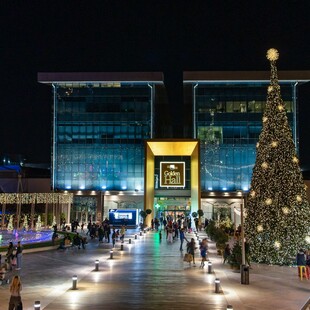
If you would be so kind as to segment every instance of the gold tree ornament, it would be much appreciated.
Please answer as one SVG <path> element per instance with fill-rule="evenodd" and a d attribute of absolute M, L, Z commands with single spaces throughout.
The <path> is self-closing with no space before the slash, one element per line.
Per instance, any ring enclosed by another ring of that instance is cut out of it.
<path fill-rule="evenodd" d="M 298 163 L 299 161 L 297 157 L 295 155 L 292 160 L 294 163 Z"/>
<path fill-rule="evenodd" d="M 278 146 L 278 142 L 277 141 L 273 141 L 271 144 L 272 147 L 274 148 Z"/>
<path fill-rule="evenodd" d="M 273 86 L 268 86 L 267 90 L 268 92 L 269 93 L 273 91 Z"/>
<path fill-rule="evenodd" d="M 259 143 L 257 141 L 256 148 L 260 147 L 259 146 Z"/>
<path fill-rule="evenodd" d="M 263 123 L 267 122 L 268 118 L 267 117 L 263 117 L 262 121 L 263 119 Z"/>
<path fill-rule="evenodd" d="M 268 167 L 268 163 L 264 162 L 261 164 L 261 166 L 263 169 L 267 169 Z"/>
<path fill-rule="evenodd" d="M 288 214 L 290 212 L 288 207 L 284 207 L 283 206 L 282 211 L 284 214 Z"/>
<path fill-rule="evenodd" d="M 256 193 L 253 189 L 250 193 L 250 195 L 253 199 L 255 197 Z"/>
<path fill-rule="evenodd" d="M 267 206 L 268 205 L 271 205 L 272 203 L 272 199 L 271 198 L 267 198 L 265 202 Z"/>
<path fill-rule="evenodd" d="M 299 195 L 297 195 L 296 198 L 297 202 L 301 202 L 302 201 L 302 197 Z"/>
<path fill-rule="evenodd" d="M 279 57 L 279 52 L 274 48 L 272 48 L 267 51 L 267 55 L 266 56 L 268 60 L 272 61 L 276 61 Z"/>
<path fill-rule="evenodd" d="M 310 243 L 310 236 L 306 236 L 305 239 L 305 240 L 309 245 Z"/>
<path fill-rule="evenodd" d="M 281 243 L 279 241 L 275 241 L 274 245 L 275 247 L 275 248 L 279 249 L 281 247 Z"/>
<path fill-rule="evenodd" d="M 264 230 L 262 225 L 258 225 L 257 228 L 257 232 L 262 232 Z"/>
<path fill-rule="evenodd" d="M 281 105 L 278 105 L 278 109 L 280 112 L 284 110 L 284 109 L 283 105 L 279 104 Z"/>

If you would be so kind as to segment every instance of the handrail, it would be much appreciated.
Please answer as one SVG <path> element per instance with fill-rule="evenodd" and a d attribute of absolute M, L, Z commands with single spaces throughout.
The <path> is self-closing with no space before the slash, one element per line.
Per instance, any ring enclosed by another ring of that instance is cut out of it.
<path fill-rule="evenodd" d="M 310 297 L 308 300 L 300 310 L 310 310 Z"/>

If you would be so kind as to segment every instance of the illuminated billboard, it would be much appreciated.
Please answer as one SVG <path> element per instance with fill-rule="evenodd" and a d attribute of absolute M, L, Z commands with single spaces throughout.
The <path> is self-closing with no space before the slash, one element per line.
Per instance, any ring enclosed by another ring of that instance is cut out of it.
<path fill-rule="evenodd" d="M 185 187 L 185 162 L 160 162 L 160 187 Z"/>

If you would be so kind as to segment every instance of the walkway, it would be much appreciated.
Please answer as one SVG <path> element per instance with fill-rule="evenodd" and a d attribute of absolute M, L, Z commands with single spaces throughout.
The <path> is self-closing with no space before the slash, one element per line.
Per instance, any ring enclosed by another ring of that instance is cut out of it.
<path fill-rule="evenodd" d="M 119 241 L 113 253 L 113 259 L 109 258 L 111 245 L 104 243 L 98 244 L 97 240 L 90 241 L 86 250 L 49 251 L 27 254 L 23 255 L 23 269 L 19 271 L 23 284 L 22 298 L 25 309 L 34 309 L 34 301 L 41 300 L 41 309 L 51 310 L 104 309 L 199 309 L 226 310 L 227 304 L 231 304 L 235 310 L 266 309 L 299 310 L 310 296 L 310 281 L 299 281 L 296 268 L 274 266 L 254 265 L 250 277 L 250 285 L 240 285 L 240 273 L 233 272 L 227 265 L 223 265 L 215 252 L 214 244 L 210 243 L 210 260 L 212 261 L 215 273 L 208 274 L 208 268 L 200 269 L 197 257 L 197 267 L 189 267 L 183 260 L 179 248 L 179 240 L 171 244 L 167 244 L 164 233 L 161 243 L 157 232 L 149 232 L 140 237 L 138 231 L 128 230 L 124 245 L 124 251 L 120 251 Z M 6 310 L 9 298 L 8 286 L 0 286 L 0 310 Z M 219 294 L 215 294 L 214 277 L 221 278 L 221 290 Z M 72 290 L 72 275 L 77 275 L 77 290 Z M 95 271 L 95 259 L 99 259 L 99 271 Z M 192 234 L 186 238 L 196 237 Z M 135 232 L 139 236 L 135 240 Z"/>

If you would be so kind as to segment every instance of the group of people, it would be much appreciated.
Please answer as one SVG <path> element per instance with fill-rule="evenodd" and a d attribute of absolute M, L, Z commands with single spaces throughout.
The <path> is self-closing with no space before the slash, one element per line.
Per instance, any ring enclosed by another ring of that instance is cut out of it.
<path fill-rule="evenodd" d="M 310 279 L 310 251 L 305 251 L 302 249 L 300 249 L 297 254 L 296 257 L 296 265 L 299 266 L 305 266 L 304 272 L 307 279 Z M 300 270 L 298 267 L 298 276 L 300 276 Z"/>
<path fill-rule="evenodd" d="M 167 218 L 160 220 L 165 230 L 166 234 L 166 239 L 168 243 L 173 243 L 174 240 L 179 239 L 180 241 L 180 251 L 183 251 L 183 245 L 186 240 L 186 253 L 190 255 L 190 259 L 189 263 L 193 262 L 193 266 L 196 267 L 195 258 L 195 252 L 198 247 L 196 244 L 194 237 L 189 240 L 187 239 L 185 234 L 192 231 L 191 226 L 191 219 L 186 217 L 185 218 L 179 217 L 177 221 L 174 221 L 172 217 L 167 216 Z M 207 255 L 208 245 L 207 238 L 204 238 L 199 244 L 199 249 L 201 258 L 201 262 L 200 267 L 203 268 L 207 259 Z M 160 232 L 160 240 L 161 238 L 161 230 Z M 199 223 L 196 224 L 199 225 Z"/>
<path fill-rule="evenodd" d="M 0 284 L 9 284 L 9 279 L 7 276 L 8 273 L 13 270 L 13 267 L 16 267 L 15 270 L 20 270 L 22 266 L 22 255 L 23 249 L 20 241 L 18 241 L 17 245 L 18 246 L 14 247 L 13 242 L 9 242 L 9 243 L 5 257 L 5 262 L 1 264 L 0 273 Z M 11 296 L 10 297 L 8 310 L 18 310 L 22 309 L 22 304 L 21 297 L 20 293 L 22 289 L 21 281 L 19 276 L 15 275 L 12 280 L 10 287 L 10 292 Z"/>
<path fill-rule="evenodd" d="M 0 267 L 4 267 L 4 265 L 6 269 L 10 271 L 13 269 L 13 266 L 17 267 L 14 269 L 19 270 L 22 268 L 22 256 L 23 248 L 20 241 L 18 241 L 17 246 L 14 248 L 13 242 L 9 242 L 9 243 L 6 254 L 5 255 L 5 263 Z"/>

